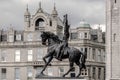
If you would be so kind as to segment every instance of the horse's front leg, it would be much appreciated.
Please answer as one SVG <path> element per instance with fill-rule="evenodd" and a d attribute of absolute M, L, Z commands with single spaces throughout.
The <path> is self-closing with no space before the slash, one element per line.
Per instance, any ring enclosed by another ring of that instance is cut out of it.
<path fill-rule="evenodd" d="M 47 61 L 42 71 L 41 72 L 42 75 L 43 73 L 51 61 L 52 61 L 53 57 L 51 57 L 53 56 L 49 57 L 48 62 Z"/>
<path fill-rule="evenodd" d="M 45 64 L 47 63 L 46 58 L 47 58 L 52 55 L 49 54 L 49 53 L 43 57 L 43 62 L 44 60 Z"/>

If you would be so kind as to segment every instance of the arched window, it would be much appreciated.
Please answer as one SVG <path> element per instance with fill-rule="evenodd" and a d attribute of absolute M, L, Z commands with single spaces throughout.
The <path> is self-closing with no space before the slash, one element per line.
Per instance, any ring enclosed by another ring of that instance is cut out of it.
<path fill-rule="evenodd" d="M 45 21 L 41 18 L 40 18 L 36 20 L 35 25 L 36 26 L 35 30 L 39 30 L 40 28 L 45 26 Z"/>

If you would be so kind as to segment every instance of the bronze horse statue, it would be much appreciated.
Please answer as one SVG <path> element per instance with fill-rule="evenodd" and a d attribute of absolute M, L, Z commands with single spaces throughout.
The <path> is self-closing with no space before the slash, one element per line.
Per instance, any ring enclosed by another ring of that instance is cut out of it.
<path fill-rule="evenodd" d="M 42 38 L 42 44 L 44 45 L 48 44 L 48 48 L 47 53 L 43 58 L 43 59 L 45 63 L 45 65 L 43 69 L 40 74 L 35 77 L 37 78 L 41 76 L 39 75 L 44 75 L 44 73 L 43 73 L 52 60 L 54 58 L 58 59 L 57 58 L 56 55 L 58 50 L 58 46 L 62 43 L 62 40 L 59 39 L 58 36 L 50 32 L 42 32 L 41 36 Z M 65 48 L 63 52 L 62 59 L 68 59 L 69 60 L 69 64 L 70 68 L 62 77 L 65 77 L 68 73 L 74 69 L 74 64 L 75 62 L 78 67 L 79 65 L 79 72 L 77 76 L 75 77 L 79 77 L 81 73 L 82 68 L 83 69 L 86 69 L 85 62 L 86 62 L 87 54 L 88 53 L 83 53 L 78 49 L 73 47 L 69 47 L 69 46 Z M 47 57 L 48 60 L 46 60 Z"/>

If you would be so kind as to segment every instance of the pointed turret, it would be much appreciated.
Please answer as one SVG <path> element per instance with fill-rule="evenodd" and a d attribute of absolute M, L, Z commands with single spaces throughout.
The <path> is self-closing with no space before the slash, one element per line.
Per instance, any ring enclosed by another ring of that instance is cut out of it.
<path fill-rule="evenodd" d="M 28 4 L 24 15 L 26 16 L 30 16 L 30 13 L 28 9 Z"/>
<path fill-rule="evenodd" d="M 25 27 L 30 27 L 30 17 L 31 17 L 30 13 L 28 9 L 28 4 L 26 10 L 26 11 L 24 15 L 24 17 Z"/>
<path fill-rule="evenodd" d="M 58 14 L 56 9 L 55 2 L 54 4 L 54 8 L 52 12 L 53 17 L 57 17 Z"/>
<path fill-rule="evenodd" d="M 38 8 L 37 13 L 42 13 L 43 11 L 42 7 L 41 6 L 41 2 L 39 2 L 39 10 Z"/>

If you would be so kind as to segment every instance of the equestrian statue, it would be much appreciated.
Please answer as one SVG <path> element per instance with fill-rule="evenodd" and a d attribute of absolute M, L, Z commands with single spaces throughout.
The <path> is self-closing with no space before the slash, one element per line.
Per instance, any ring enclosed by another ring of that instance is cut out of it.
<path fill-rule="evenodd" d="M 61 77 L 65 77 L 68 73 L 74 69 L 74 64 L 75 62 L 78 67 L 79 65 L 79 72 L 77 76 L 75 77 L 79 77 L 81 73 L 82 68 L 83 69 L 86 69 L 85 62 L 86 62 L 87 54 L 88 53 L 84 53 L 79 50 L 79 49 L 72 47 L 71 48 L 68 44 L 69 36 L 69 29 L 70 25 L 68 25 L 68 22 L 67 15 L 68 14 L 64 15 L 64 21 L 63 19 L 64 29 L 64 33 L 63 40 L 60 40 L 58 36 L 51 32 L 47 32 L 46 30 L 46 32 L 42 32 L 41 36 L 42 40 L 42 44 L 45 45 L 47 45 L 48 46 L 47 53 L 43 58 L 43 60 L 45 63 L 44 67 L 40 73 L 40 74 L 36 76 L 36 78 L 40 77 L 40 76 L 45 74 L 43 73 L 47 67 L 48 65 L 52 65 L 49 63 L 51 62 L 53 58 L 55 58 L 60 61 L 62 61 L 64 59 L 68 59 L 69 61 L 69 68 L 70 66 L 69 70 Z"/>

